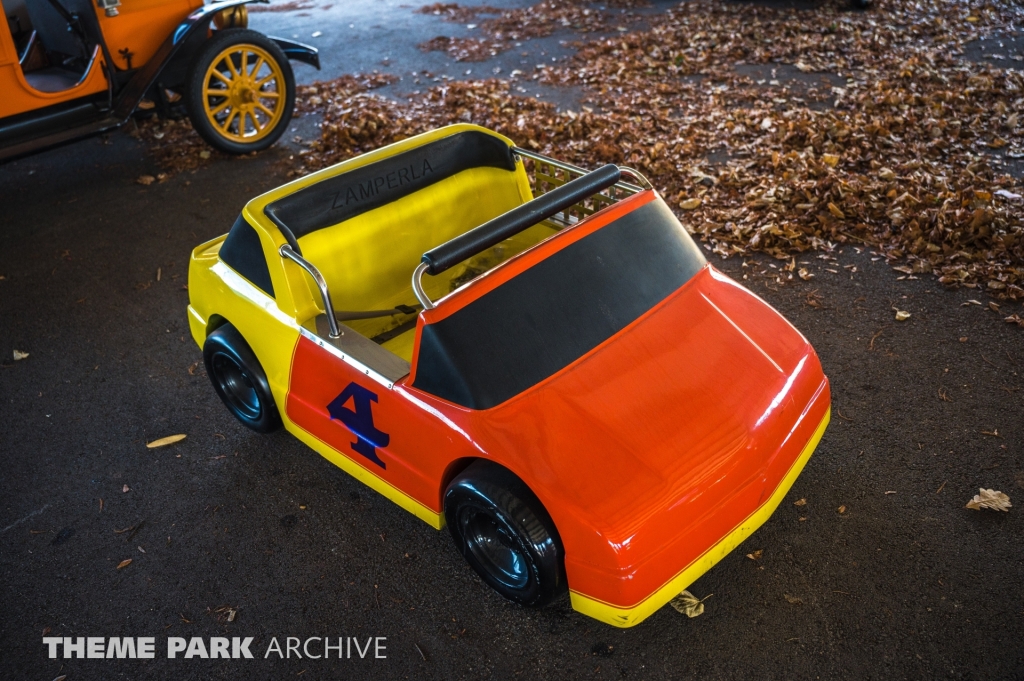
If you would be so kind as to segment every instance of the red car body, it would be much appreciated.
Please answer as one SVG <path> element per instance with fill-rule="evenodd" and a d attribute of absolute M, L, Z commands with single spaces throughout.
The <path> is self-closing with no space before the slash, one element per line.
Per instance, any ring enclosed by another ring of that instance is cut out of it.
<path fill-rule="evenodd" d="M 560 251 L 659 198 L 649 189 L 612 205 L 500 265 L 419 315 L 410 374 L 385 391 L 305 335 L 295 345 L 286 410 L 289 419 L 330 448 L 350 453 L 355 460 L 378 457 L 373 473 L 433 511 L 442 514 L 444 486 L 464 461 L 485 458 L 501 464 L 521 478 L 545 505 L 564 544 L 566 573 L 574 608 L 616 626 L 631 626 L 644 619 L 717 562 L 770 516 L 801 470 L 829 421 L 830 387 L 813 348 L 795 328 L 765 302 L 706 263 L 689 280 L 634 321 L 553 374 L 500 403 L 475 410 L 442 398 L 415 385 L 425 329 L 450 317 Z M 371 435 L 337 417 L 337 407 L 358 413 L 372 404 Z M 366 386 L 338 403 L 338 387 L 352 382 Z"/>

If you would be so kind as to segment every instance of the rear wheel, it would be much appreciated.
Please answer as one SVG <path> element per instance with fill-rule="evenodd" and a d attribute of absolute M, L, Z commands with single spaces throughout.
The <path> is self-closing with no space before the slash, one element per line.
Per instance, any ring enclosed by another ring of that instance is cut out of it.
<path fill-rule="evenodd" d="M 260 33 L 245 29 L 228 29 L 216 32 L 201 48 L 192 62 L 187 79 L 186 106 L 194 128 L 209 144 L 225 152 L 237 154 L 263 150 L 278 140 L 287 128 L 294 108 L 295 88 L 294 76 L 287 58 L 277 44 Z"/>
<path fill-rule="evenodd" d="M 521 605 L 539 607 L 548 604 L 567 591 L 564 563 L 564 550 L 554 524 L 542 504 L 523 482 L 509 471 L 489 462 L 481 461 L 471 465 L 452 482 L 445 494 L 444 509 L 447 524 L 457 547 L 470 565 L 488 584 L 504 597 Z"/>
<path fill-rule="evenodd" d="M 204 365 L 215 389 L 230 412 L 246 426 L 259 433 L 270 433 L 281 427 L 281 420 L 264 371 L 254 353 L 239 332 L 230 324 L 223 324 L 207 337 L 203 347 Z"/>

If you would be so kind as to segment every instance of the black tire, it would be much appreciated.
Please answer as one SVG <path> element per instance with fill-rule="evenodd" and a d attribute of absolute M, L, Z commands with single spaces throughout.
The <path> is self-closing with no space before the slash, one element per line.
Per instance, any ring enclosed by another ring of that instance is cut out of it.
<path fill-rule="evenodd" d="M 539 607 L 549 604 L 567 592 L 563 546 L 553 522 L 544 507 L 523 481 L 506 469 L 486 461 L 479 461 L 472 464 L 455 478 L 446 491 L 444 505 L 446 522 L 457 547 L 469 564 L 490 586 L 507 599 L 524 606 Z"/>
<path fill-rule="evenodd" d="M 270 433 L 280 428 L 282 423 L 265 374 L 257 358 L 240 333 L 230 324 L 224 324 L 211 333 L 207 338 L 203 347 L 203 353 L 205 368 L 216 391 L 228 409 L 242 424 L 259 433 Z"/>
<path fill-rule="evenodd" d="M 186 78 L 185 93 L 186 108 L 195 130 L 212 146 L 227 153 L 242 154 L 266 149 L 277 141 L 288 127 L 294 110 L 295 90 L 295 79 L 288 59 L 276 43 L 262 34 L 248 29 L 228 29 L 215 32 L 198 51 L 192 61 Z M 246 55 L 264 59 L 267 69 L 273 71 L 272 61 L 280 76 L 272 81 L 276 90 L 267 89 L 268 84 L 255 88 L 255 82 L 264 71 L 258 64 L 246 61 L 246 69 L 258 67 L 261 74 L 252 74 L 253 78 L 238 76 L 218 67 L 217 71 L 225 73 L 235 85 L 235 90 L 219 79 L 211 76 L 210 80 L 216 88 L 224 88 L 225 97 L 204 94 L 208 73 L 216 60 L 222 66 L 227 66 L 222 53 L 236 46 L 240 51 L 231 55 L 231 60 L 236 70 L 241 66 L 242 50 L 246 49 Z M 274 118 L 255 108 L 261 104 L 266 105 L 271 104 Z M 257 115 L 264 117 L 265 128 L 257 128 Z M 225 103 L 229 106 L 224 110 L 214 113 L 218 106 Z M 211 115 L 220 123 L 224 124 L 222 129 L 209 119 Z M 249 120 L 253 125 L 252 135 L 248 134 Z M 276 94 L 276 98 L 266 99 Z"/>

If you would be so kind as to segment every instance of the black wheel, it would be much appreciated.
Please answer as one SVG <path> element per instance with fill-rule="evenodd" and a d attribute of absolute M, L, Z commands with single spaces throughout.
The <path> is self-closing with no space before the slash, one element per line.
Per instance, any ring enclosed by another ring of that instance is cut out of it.
<path fill-rule="evenodd" d="M 444 510 L 446 521 L 457 547 L 470 565 L 490 586 L 507 599 L 525 606 L 538 607 L 546 605 L 567 592 L 563 548 L 554 523 L 538 499 L 521 480 L 509 471 L 489 462 L 481 461 L 473 464 L 454 479 L 444 497 Z"/>
<path fill-rule="evenodd" d="M 210 145 L 228 153 L 241 154 L 265 149 L 278 140 L 287 128 L 293 112 L 295 95 L 294 75 L 286 57 L 276 43 L 260 33 L 246 29 L 227 29 L 216 32 L 199 50 L 190 65 L 186 82 L 186 106 L 194 128 Z"/>
<path fill-rule="evenodd" d="M 231 413 L 246 426 L 259 433 L 270 433 L 281 427 L 281 420 L 265 374 L 254 353 L 239 332 L 230 324 L 223 324 L 207 337 L 203 350 L 205 367 L 216 391 Z"/>

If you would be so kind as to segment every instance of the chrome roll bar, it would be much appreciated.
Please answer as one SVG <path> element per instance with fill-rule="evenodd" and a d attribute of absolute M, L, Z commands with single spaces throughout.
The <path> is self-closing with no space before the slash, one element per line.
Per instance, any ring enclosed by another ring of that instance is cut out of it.
<path fill-rule="evenodd" d="M 536 185 L 541 180 L 555 187 L 562 186 L 571 178 L 575 179 L 588 175 L 590 171 L 540 155 L 518 147 L 512 147 L 516 162 L 521 162 L 521 157 L 529 158 L 535 162 Z M 654 187 L 639 171 L 628 167 L 616 166 L 622 175 L 627 175 L 635 180 L 637 184 L 619 181 L 607 189 L 611 196 L 595 193 L 594 198 L 601 198 L 599 204 L 584 211 L 588 215 L 625 197 Z M 412 290 L 424 310 L 432 310 L 435 306 L 423 288 L 422 277 L 431 268 L 427 262 L 421 262 L 416 268 L 412 276 Z M 571 225 L 567 210 L 563 219 L 553 215 L 549 220 L 565 226 Z M 558 169 L 565 174 L 560 178 L 556 177 L 553 169 Z M 542 173 L 549 168 L 549 174 Z"/>
<path fill-rule="evenodd" d="M 425 310 L 433 309 L 435 306 L 422 287 L 422 278 L 428 267 L 426 263 L 421 262 L 414 271 L 412 278 L 412 289 L 417 299 Z"/>
<path fill-rule="evenodd" d="M 541 155 L 519 147 L 513 147 L 513 153 L 517 156 L 528 158 L 536 162 L 556 168 L 574 176 L 586 175 L 589 171 L 579 167 Z M 653 189 L 652 185 L 645 176 L 635 169 L 619 165 L 619 170 L 624 174 L 631 176 L 638 183 L 618 182 L 613 187 L 624 191 L 627 195 L 636 193 L 645 189 Z"/>
<path fill-rule="evenodd" d="M 294 262 L 306 271 L 313 279 L 319 288 L 323 302 L 325 312 L 330 329 L 330 338 L 338 338 L 341 334 L 334 312 L 333 306 L 326 281 L 317 268 L 294 251 L 290 245 L 284 243 L 278 251 L 281 256 Z"/>

